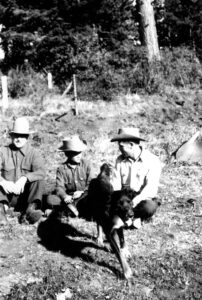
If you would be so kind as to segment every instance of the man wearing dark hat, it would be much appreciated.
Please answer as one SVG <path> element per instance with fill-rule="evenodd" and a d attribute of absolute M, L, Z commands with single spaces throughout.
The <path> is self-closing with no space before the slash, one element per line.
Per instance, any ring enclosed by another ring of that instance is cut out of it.
<path fill-rule="evenodd" d="M 59 207 L 65 203 L 71 212 L 72 216 L 78 216 L 79 214 L 77 207 L 80 200 L 86 197 L 89 184 L 93 176 L 92 168 L 90 162 L 83 158 L 83 151 L 86 151 L 87 145 L 76 135 L 69 137 L 63 140 L 63 145 L 58 150 L 64 153 L 67 159 L 62 165 L 58 167 L 56 174 L 56 184 L 55 195 L 49 195 L 47 199 L 47 204 L 50 209 L 55 207 Z"/>
<path fill-rule="evenodd" d="M 10 132 L 11 140 L 11 144 L 0 149 L 0 172 L 1 170 L 0 179 L 0 224 L 4 224 L 7 222 L 6 211 L 7 207 L 14 207 L 15 211 L 20 211 L 21 215 L 19 219 L 20 222 L 24 222 L 34 223 L 39 220 L 42 215 L 42 211 L 40 210 L 43 192 L 44 190 L 44 184 L 45 170 L 44 163 L 41 156 L 38 151 L 29 144 L 28 140 L 30 133 L 28 120 L 24 117 L 20 117 L 15 120 L 12 131 Z"/>
<path fill-rule="evenodd" d="M 121 189 L 129 187 L 136 191 L 137 193 L 136 197 L 133 199 L 134 215 L 135 215 L 133 224 L 135 228 L 141 228 L 141 220 L 147 219 L 151 217 L 155 212 L 157 208 L 160 204 L 158 198 L 156 198 L 158 189 L 161 171 L 161 163 L 158 157 L 147 150 L 142 146 L 141 142 L 146 140 L 140 137 L 139 130 L 138 128 L 129 127 L 120 129 L 118 133 L 110 142 L 118 142 L 119 148 L 121 155 L 117 158 L 116 163 L 116 170 L 114 178 L 112 183 L 115 189 Z"/>

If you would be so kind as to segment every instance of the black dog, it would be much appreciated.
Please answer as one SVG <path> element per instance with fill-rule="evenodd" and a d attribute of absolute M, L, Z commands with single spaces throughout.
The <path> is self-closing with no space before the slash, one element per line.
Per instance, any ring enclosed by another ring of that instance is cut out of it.
<path fill-rule="evenodd" d="M 98 230 L 98 242 L 103 245 L 102 228 L 105 234 L 121 265 L 123 272 L 125 278 L 127 279 L 132 276 L 132 272 L 127 262 L 127 256 L 130 256 L 125 244 L 124 235 L 124 227 L 128 225 L 127 222 L 132 221 L 133 214 L 132 199 L 137 195 L 134 191 L 130 189 L 124 189 L 120 191 L 113 191 L 113 187 L 110 183 L 110 176 L 112 175 L 113 169 L 109 164 L 103 164 L 100 169 L 100 173 L 97 178 L 93 179 L 90 184 L 88 193 L 90 206 L 91 206 L 93 219 L 97 222 Z"/>

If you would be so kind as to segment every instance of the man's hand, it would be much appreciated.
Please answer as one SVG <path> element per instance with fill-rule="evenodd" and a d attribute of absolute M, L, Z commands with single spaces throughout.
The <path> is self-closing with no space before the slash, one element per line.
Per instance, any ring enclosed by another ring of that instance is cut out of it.
<path fill-rule="evenodd" d="M 20 194 L 24 192 L 24 188 L 27 181 L 27 177 L 23 176 L 19 178 L 15 183 L 15 194 L 19 195 Z"/>
<path fill-rule="evenodd" d="M 73 202 L 72 196 L 68 195 L 66 195 L 65 199 L 64 197 L 64 202 L 67 204 L 69 204 Z"/>
<path fill-rule="evenodd" d="M 80 198 L 81 196 L 84 192 L 85 191 L 78 191 L 74 192 L 72 199 L 73 197 L 73 200 Z"/>
<path fill-rule="evenodd" d="M 2 187 L 7 194 L 14 193 L 15 193 L 16 187 L 15 188 L 15 183 L 11 181 L 3 180 L 0 182 L 0 186 L 2 186 Z"/>

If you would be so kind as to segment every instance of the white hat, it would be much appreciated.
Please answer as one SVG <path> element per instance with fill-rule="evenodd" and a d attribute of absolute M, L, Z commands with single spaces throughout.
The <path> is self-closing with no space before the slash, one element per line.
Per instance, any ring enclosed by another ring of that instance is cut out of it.
<path fill-rule="evenodd" d="M 140 137 L 139 129 L 137 128 L 131 127 L 127 127 L 125 128 L 119 129 L 118 133 L 119 134 L 115 136 L 115 137 L 111 139 L 111 142 L 118 141 L 125 141 L 123 140 L 127 141 L 129 140 L 133 141 L 135 140 L 141 141 L 145 141 L 145 139 L 141 138 Z"/>
<path fill-rule="evenodd" d="M 10 132 L 10 134 L 21 134 L 28 135 L 32 133 L 34 133 L 34 131 L 30 131 L 29 128 L 29 123 L 27 119 L 28 118 L 22 117 L 20 117 L 16 119 L 13 124 L 13 128 Z"/>
<path fill-rule="evenodd" d="M 82 152 L 86 149 L 87 145 L 78 137 L 80 136 L 74 135 L 69 138 L 65 138 L 63 141 L 63 145 L 59 148 L 59 151 L 68 152 Z"/>

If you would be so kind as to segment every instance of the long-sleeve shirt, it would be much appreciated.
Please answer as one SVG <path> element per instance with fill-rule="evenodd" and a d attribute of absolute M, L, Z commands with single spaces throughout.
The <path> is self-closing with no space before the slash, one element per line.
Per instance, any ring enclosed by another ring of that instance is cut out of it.
<path fill-rule="evenodd" d="M 43 160 L 38 150 L 33 147 L 27 142 L 22 148 L 16 149 L 12 144 L 5 146 L 0 149 L 0 181 L 5 180 L 16 182 L 21 176 L 26 176 L 29 182 L 35 182 L 33 181 L 43 180 L 45 177 L 45 168 Z"/>
<path fill-rule="evenodd" d="M 134 160 L 130 158 L 125 158 L 121 155 L 117 158 L 116 163 L 116 168 L 114 177 L 112 180 L 112 184 L 116 190 L 126 187 L 130 187 L 138 193 L 134 200 L 134 205 L 136 205 L 141 201 L 146 199 L 155 197 L 157 194 L 159 183 L 162 166 L 160 161 L 158 157 L 146 149 L 142 149 L 141 153 L 138 158 Z"/>
<path fill-rule="evenodd" d="M 82 159 L 79 165 L 73 166 L 69 163 L 68 162 L 68 161 L 64 163 L 57 169 L 56 176 L 56 193 L 60 198 L 64 200 L 66 196 L 67 195 L 71 195 L 76 191 L 87 191 L 90 182 L 93 177 L 93 174 L 92 169 L 90 164 L 87 160 L 83 159 Z"/>

